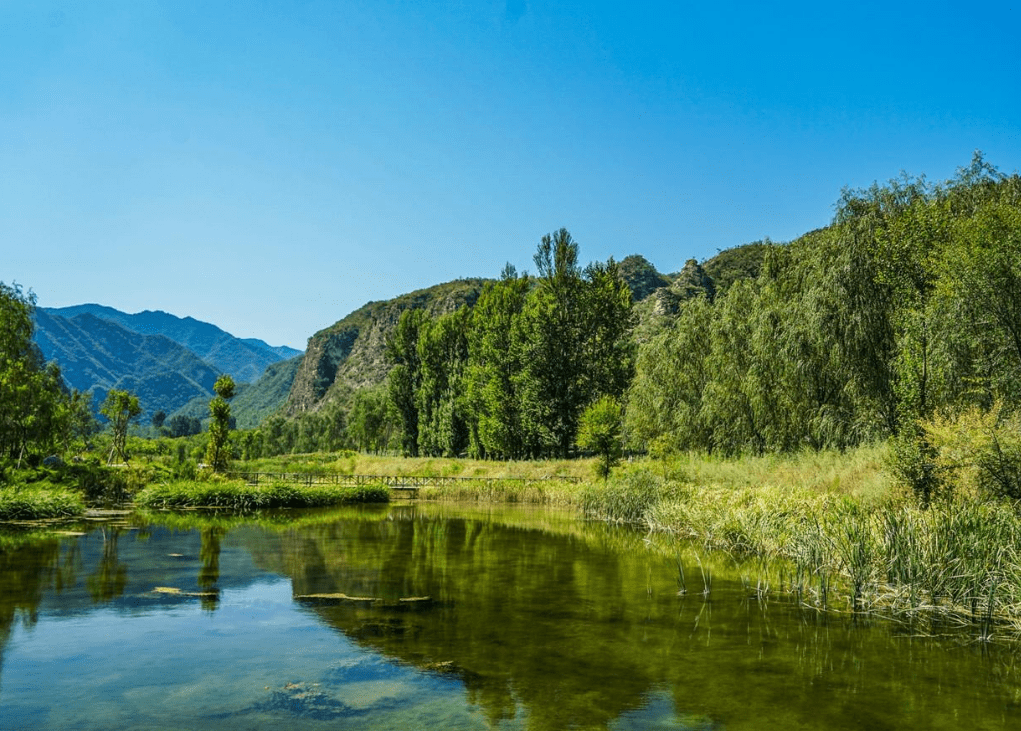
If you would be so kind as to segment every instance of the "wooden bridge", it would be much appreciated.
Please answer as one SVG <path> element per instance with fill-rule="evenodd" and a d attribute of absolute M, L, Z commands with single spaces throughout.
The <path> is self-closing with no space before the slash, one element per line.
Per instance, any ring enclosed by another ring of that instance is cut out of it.
<path fill-rule="evenodd" d="M 497 483 L 515 482 L 523 484 L 556 481 L 575 483 L 580 482 L 580 478 L 565 476 L 551 476 L 540 478 L 508 478 L 396 475 L 355 475 L 320 472 L 248 472 L 232 471 L 225 474 L 230 478 L 244 480 L 247 484 L 256 485 L 262 483 L 284 483 L 310 486 L 324 484 L 353 487 L 362 486 L 386 486 L 392 490 L 405 492 L 410 497 L 416 496 L 421 488 L 463 485 L 491 486 Z"/>

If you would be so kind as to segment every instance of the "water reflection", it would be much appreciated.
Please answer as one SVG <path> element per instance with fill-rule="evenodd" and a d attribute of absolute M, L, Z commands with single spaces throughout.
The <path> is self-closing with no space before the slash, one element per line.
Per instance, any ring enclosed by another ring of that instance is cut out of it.
<path fill-rule="evenodd" d="M 27 625 L 109 611 L 124 630 L 146 620 L 159 632 L 186 617 L 174 608 L 203 607 L 204 623 L 175 630 L 177 653 L 153 659 L 154 671 L 172 696 L 177 681 L 193 700 L 207 687 L 210 708 L 187 723 L 197 728 L 329 721 L 354 727 L 393 726 L 399 718 L 418 726 L 453 727 L 526 728 L 821 728 L 1010 728 L 1017 721 L 1021 700 L 1013 648 L 972 643 L 966 634 L 936 640 L 916 637 L 916 628 L 817 613 L 780 596 L 766 602 L 742 578 L 748 570 L 724 555 L 681 554 L 689 592 L 678 596 L 677 554 L 650 546 L 643 535 L 553 512 L 406 505 L 258 517 L 143 515 L 133 521 L 142 531 L 108 525 L 80 535 L 0 542 L 0 670 L 6 670 L 4 651 L 19 616 Z M 189 675 L 214 640 L 236 655 L 232 666 L 280 661 L 272 682 L 224 676 L 224 663 L 210 661 L 201 680 Z M 287 577 L 291 601 L 268 618 L 250 609 L 251 597 L 224 608 L 225 596 L 259 596 L 251 588 L 274 577 Z M 312 628 L 370 653 L 330 666 L 330 646 Z M 443 710 L 425 724 L 427 699 L 442 697 L 462 710 Z M 123 688 L 88 689 L 89 678 L 74 678 L 83 695 L 128 694 Z M 89 657 L 98 666 L 127 661 L 111 642 L 109 658 Z M 703 597 L 700 565 L 714 576 L 711 594 Z M 318 675 L 287 675 L 296 667 L 323 667 Z M 167 728 L 182 724 L 182 710 L 175 707 Z M 359 692 L 375 699 L 356 703 Z M 127 676 L 124 682 L 155 683 Z"/>
<path fill-rule="evenodd" d="M 119 528 L 113 527 L 108 529 L 104 527 L 97 531 L 102 540 L 102 553 L 96 570 L 86 580 L 87 587 L 94 603 L 104 603 L 122 595 L 127 584 L 128 566 L 119 560 L 118 551 L 118 541 L 121 532 Z"/>
<path fill-rule="evenodd" d="M 220 565 L 221 539 L 226 534 L 226 529 L 216 526 L 201 528 L 201 544 L 200 555 L 202 566 L 197 582 L 202 591 L 201 601 L 203 608 L 209 611 L 215 610 L 219 596 L 219 590 L 217 586 L 220 576 Z"/>

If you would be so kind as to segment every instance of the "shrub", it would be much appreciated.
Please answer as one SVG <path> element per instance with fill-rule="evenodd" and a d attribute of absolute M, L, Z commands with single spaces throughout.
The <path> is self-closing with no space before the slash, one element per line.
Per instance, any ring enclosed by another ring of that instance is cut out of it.
<path fill-rule="evenodd" d="M 589 517 L 620 523 L 646 523 L 650 509 L 658 503 L 664 491 L 664 483 L 663 478 L 645 469 L 628 472 L 602 484 L 588 487 L 582 497 L 582 510 Z"/>
<path fill-rule="evenodd" d="M 910 489 L 922 505 L 928 505 L 933 498 L 948 492 L 950 484 L 945 478 L 946 471 L 941 469 L 937 461 L 938 451 L 932 444 L 928 435 L 921 425 L 914 425 L 905 428 L 901 434 L 894 438 L 889 455 L 889 466 L 898 481 Z"/>
<path fill-rule="evenodd" d="M 1016 414 L 1005 413 L 1002 403 L 997 402 L 988 410 L 972 407 L 951 418 L 937 417 L 922 424 L 926 441 L 932 445 L 934 463 L 938 472 L 963 487 L 970 488 L 984 495 L 1015 500 L 1021 499 L 1021 418 Z"/>

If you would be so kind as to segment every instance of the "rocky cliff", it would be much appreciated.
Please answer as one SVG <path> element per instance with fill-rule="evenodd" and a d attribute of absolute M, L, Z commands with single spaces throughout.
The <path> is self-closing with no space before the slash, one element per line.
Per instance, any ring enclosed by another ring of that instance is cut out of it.
<path fill-rule="evenodd" d="M 389 368 L 385 358 L 386 338 L 406 309 L 423 309 L 433 315 L 441 315 L 475 303 L 486 281 L 482 279 L 463 279 L 412 292 L 388 301 L 370 302 L 331 326 L 318 332 L 309 339 L 305 355 L 297 372 L 283 411 L 289 416 L 317 410 L 328 402 L 336 400 L 345 402 L 354 391 L 379 384 L 385 380 Z"/>

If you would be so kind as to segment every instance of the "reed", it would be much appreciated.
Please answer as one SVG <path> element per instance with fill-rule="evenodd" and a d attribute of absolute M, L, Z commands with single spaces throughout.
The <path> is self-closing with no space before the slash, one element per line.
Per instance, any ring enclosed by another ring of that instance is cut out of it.
<path fill-rule="evenodd" d="M 499 479 L 489 483 L 475 484 L 458 484 L 424 488 L 420 493 L 420 497 L 430 500 L 450 502 L 508 503 L 518 503 L 564 507 L 577 505 L 584 488 L 582 484 L 554 481 L 534 481 L 507 479 Z"/>
<path fill-rule="evenodd" d="M 136 505 L 153 509 L 178 508 L 223 508 L 242 511 L 276 508 L 293 508 L 316 507 L 356 503 L 385 502 L 389 500 L 389 489 L 381 486 L 344 487 L 333 485 L 304 485 L 282 484 L 248 485 L 241 481 L 211 480 L 207 481 L 180 481 L 148 486 L 136 495 Z"/>
<path fill-rule="evenodd" d="M 405 457 L 365 454 L 348 451 L 340 452 L 286 455 L 232 464 L 232 469 L 241 471 L 282 472 L 333 472 L 345 474 L 446 477 L 454 476 L 537 481 L 552 477 L 572 477 L 585 480 L 590 479 L 595 459 L 563 460 L 511 460 L 505 461 L 431 457 Z"/>
<path fill-rule="evenodd" d="M 84 502 L 80 494 L 63 486 L 44 481 L 25 485 L 13 485 L 0 488 L 0 520 L 7 521 L 47 519 L 69 517 L 83 514 L 85 510 Z"/>
<path fill-rule="evenodd" d="M 910 617 L 925 615 L 978 625 L 982 638 L 991 638 L 1007 624 L 1021 631 L 1021 514 L 1014 503 L 961 497 L 933 503 L 925 509 L 893 490 L 881 495 L 861 481 L 858 489 L 804 480 L 782 488 L 774 478 L 763 485 L 737 485 L 732 478 L 704 485 L 672 480 L 658 473 L 635 471 L 614 477 L 603 490 L 594 485 L 585 491 L 582 507 L 587 517 L 613 522 L 636 524 L 739 556 L 757 556 L 779 568 L 780 585 L 809 606 Z M 771 582 L 765 571 L 755 583 L 757 595 Z"/>

